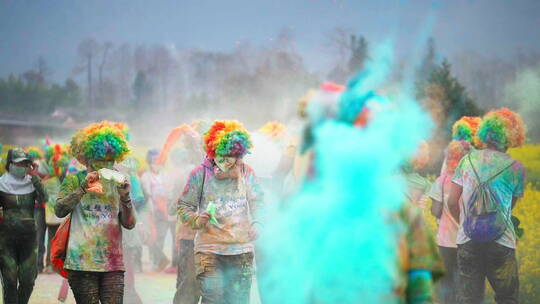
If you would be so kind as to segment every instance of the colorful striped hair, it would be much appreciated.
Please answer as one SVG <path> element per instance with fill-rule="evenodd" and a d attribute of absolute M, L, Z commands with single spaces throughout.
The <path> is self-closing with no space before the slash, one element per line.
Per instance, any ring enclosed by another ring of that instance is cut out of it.
<path fill-rule="evenodd" d="M 31 160 L 37 160 L 42 159 L 44 155 L 43 151 L 40 147 L 34 146 L 29 146 L 24 149 L 28 156 Z"/>
<path fill-rule="evenodd" d="M 50 176 L 54 176 L 59 177 L 64 175 L 68 168 L 70 163 L 70 156 L 69 145 L 54 144 L 50 143 L 45 145 L 45 160 L 48 166 Z"/>
<path fill-rule="evenodd" d="M 461 159 L 472 150 L 472 143 L 465 140 L 452 140 L 448 145 L 446 151 L 446 171 L 452 173 L 454 172 Z"/>
<path fill-rule="evenodd" d="M 504 150 L 508 148 L 519 147 L 524 143 L 526 130 L 525 125 L 520 115 L 506 108 L 502 108 L 497 110 L 493 110 L 487 113 L 483 118 L 478 131 L 478 138 L 483 145 L 491 145 L 497 147 L 497 149 Z"/>
<path fill-rule="evenodd" d="M 218 120 L 213 123 L 203 137 L 204 148 L 209 158 L 214 159 L 217 155 L 222 156 L 242 157 L 250 151 L 252 144 L 248 131 L 244 128 L 242 124 L 235 120 Z"/>
<path fill-rule="evenodd" d="M 478 117 L 464 116 L 459 119 L 459 120 L 455 122 L 452 128 L 452 139 L 459 141 L 466 141 L 472 144 L 477 145 L 479 141 L 475 140 L 479 126 L 483 118 Z"/>
<path fill-rule="evenodd" d="M 96 160 L 106 160 L 118 162 L 122 161 L 130 151 L 128 144 L 128 134 L 126 124 L 104 121 L 101 122 L 92 124 L 78 131 L 73 137 L 71 143 L 71 148 L 72 154 L 82 163 L 86 163 Z"/>

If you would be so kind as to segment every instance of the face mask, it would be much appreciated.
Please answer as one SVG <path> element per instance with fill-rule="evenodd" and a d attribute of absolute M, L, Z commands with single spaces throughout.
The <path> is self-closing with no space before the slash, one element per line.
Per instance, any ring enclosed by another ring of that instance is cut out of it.
<path fill-rule="evenodd" d="M 28 169 L 27 167 L 23 167 L 17 166 L 13 164 L 10 164 L 9 167 L 9 173 L 18 178 L 24 178 L 26 175 L 28 171 Z"/>
<path fill-rule="evenodd" d="M 93 161 L 91 165 L 94 170 L 96 171 L 104 168 L 111 169 L 113 168 L 114 162 L 115 161 Z"/>
<path fill-rule="evenodd" d="M 230 157 L 216 156 L 214 162 L 215 160 L 215 163 L 222 172 L 227 172 L 236 164 L 237 158 L 233 157 Z"/>

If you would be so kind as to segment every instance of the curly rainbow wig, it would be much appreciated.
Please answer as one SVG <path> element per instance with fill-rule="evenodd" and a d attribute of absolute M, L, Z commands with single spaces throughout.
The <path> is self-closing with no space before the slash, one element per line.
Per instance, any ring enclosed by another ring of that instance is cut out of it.
<path fill-rule="evenodd" d="M 44 154 L 42 149 L 36 146 L 30 146 L 24 149 L 28 156 L 31 160 L 38 160 L 43 158 Z"/>
<path fill-rule="evenodd" d="M 452 139 L 459 141 L 466 141 L 470 143 L 475 143 L 475 139 L 480 124 L 483 119 L 479 117 L 463 116 L 459 120 L 455 122 L 452 128 Z"/>
<path fill-rule="evenodd" d="M 446 170 L 452 174 L 462 158 L 472 150 L 472 144 L 465 140 L 452 140 L 447 147 L 446 152 Z"/>
<path fill-rule="evenodd" d="M 101 122 L 92 124 L 78 131 L 73 137 L 71 143 L 71 150 L 73 155 L 82 163 L 87 163 L 96 160 L 104 160 L 120 162 L 127 156 L 130 151 L 128 144 L 128 137 L 127 126 L 122 123 L 118 123 L 103 121 Z"/>
<path fill-rule="evenodd" d="M 58 177 L 63 176 L 67 170 L 69 166 L 70 160 L 70 156 L 69 145 L 61 144 L 47 144 L 45 147 L 45 160 L 48 166 L 49 171 L 49 175 Z"/>
<path fill-rule="evenodd" d="M 214 159 L 217 155 L 222 156 L 242 157 L 250 151 L 252 144 L 248 131 L 244 128 L 242 124 L 234 120 L 221 120 L 219 121 L 215 121 L 204 135 L 203 140 L 205 150 L 209 158 Z"/>
<path fill-rule="evenodd" d="M 478 138 L 483 145 L 488 145 L 495 146 L 497 149 L 504 150 L 508 148 L 519 147 L 524 143 L 526 130 L 525 125 L 520 115 L 506 108 L 502 108 L 497 110 L 493 110 L 487 113 L 483 118 L 478 131 Z"/>

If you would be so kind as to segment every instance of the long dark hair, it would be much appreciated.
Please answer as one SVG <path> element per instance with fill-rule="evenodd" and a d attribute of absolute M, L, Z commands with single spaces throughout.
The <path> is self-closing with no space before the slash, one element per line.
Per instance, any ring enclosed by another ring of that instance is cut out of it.
<path fill-rule="evenodd" d="M 12 162 L 13 156 L 12 157 L 13 153 L 12 154 L 13 150 L 13 149 L 9 149 L 11 150 L 8 150 L 6 158 L 5 169 L 7 171 L 9 171 L 9 166 Z"/>

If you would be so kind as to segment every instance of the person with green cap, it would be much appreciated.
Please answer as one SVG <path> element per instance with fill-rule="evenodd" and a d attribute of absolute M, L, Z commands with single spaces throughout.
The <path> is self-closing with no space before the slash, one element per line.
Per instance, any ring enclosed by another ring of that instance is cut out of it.
<path fill-rule="evenodd" d="M 34 211 L 36 204 L 41 204 L 47 201 L 48 197 L 37 172 L 37 167 L 22 149 L 16 148 L 8 151 L 5 168 L 7 172 L 0 177 L 0 206 L 4 212 L 0 222 L 0 268 L 3 290 L 3 303 L 8 304 L 24 304 L 28 303 L 33 290 L 35 280 L 37 276 L 37 254 L 36 225 L 34 217 Z"/>

